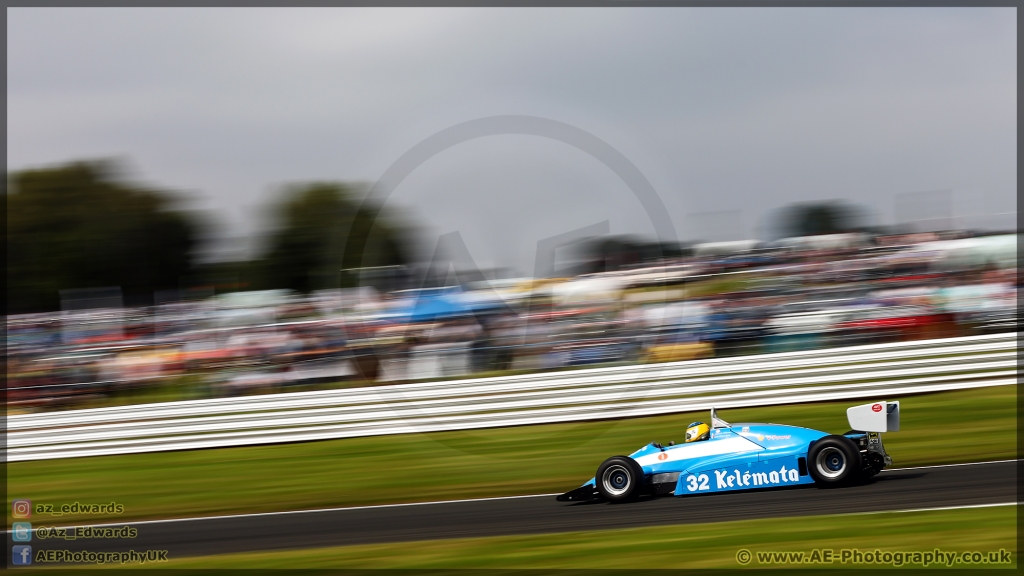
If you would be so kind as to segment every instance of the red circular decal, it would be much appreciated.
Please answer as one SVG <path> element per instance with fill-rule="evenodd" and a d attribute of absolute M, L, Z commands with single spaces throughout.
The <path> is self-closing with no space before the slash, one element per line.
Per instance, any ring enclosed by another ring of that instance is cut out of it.
<path fill-rule="evenodd" d="M 883 408 L 881 404 L 875 404 L 871 407 L 874 412 L 878 412 L 882 411 Z"/>
<path fill-rule="evenodd" d="M 668 457 L 669 456 L 665 453 L 661 453 L 658 457 L 659 460 L 666 460 Z"/>

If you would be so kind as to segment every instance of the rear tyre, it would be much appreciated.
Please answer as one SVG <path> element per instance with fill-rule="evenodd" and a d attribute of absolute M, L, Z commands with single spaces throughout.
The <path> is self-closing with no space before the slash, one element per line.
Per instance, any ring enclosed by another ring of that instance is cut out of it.
<path fill-rule="evenodd" d="M 633 499 L 640 494 L 644 477 L 642 468 L 634 459 L 623 456 L 616 456 L 608 459 L 601 464 L 597 470 L 595 477 L 595 483 L 598 491 L 603 498 L 612 502 L 620 502 Z"/>
<path fill-rule="evenodd" d="M 841 436 L 831 435 L 820 439 L 812 444 L 808 453 L 808 466 L 810 474 L 817 484 L 824 486 L 834 486 L 848 483 L 860 477 L 862 466 L 860 451 L 851 439 Z"/>

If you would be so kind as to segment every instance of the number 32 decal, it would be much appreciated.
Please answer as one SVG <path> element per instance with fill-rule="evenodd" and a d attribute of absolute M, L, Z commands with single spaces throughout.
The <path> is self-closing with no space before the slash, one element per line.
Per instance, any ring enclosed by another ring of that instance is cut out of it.
<path fill-rule="evenodd" d="M 705 474 L 701 474 L 698 476 L 691 475 L 687 477 L 687 490 L 691 492 L 701 490 L 709 490 L 709 477 Z"/>

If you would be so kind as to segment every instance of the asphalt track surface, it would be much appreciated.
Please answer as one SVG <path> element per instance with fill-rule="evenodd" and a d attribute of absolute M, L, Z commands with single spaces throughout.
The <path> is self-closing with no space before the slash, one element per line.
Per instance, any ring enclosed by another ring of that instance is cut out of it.
<path fill-rule="evenodd" d="M 33 550 L 55 549 L 105 551 L 156 549 L 169 550 L 169 558 L 226 553 L 436 539 L 595 530 L 750 519 L 977 505 L 1017 502 L 1017 461 L 890 470 L 884 471 L 867 485 L 822 490 L 813 486 L 683 497 L 662 497 L 621 504 L 556 502 L 553 495 L 400 505 L 129 523 L 139 530 L 136 538 L 129 540 L 32 540 Z"/>

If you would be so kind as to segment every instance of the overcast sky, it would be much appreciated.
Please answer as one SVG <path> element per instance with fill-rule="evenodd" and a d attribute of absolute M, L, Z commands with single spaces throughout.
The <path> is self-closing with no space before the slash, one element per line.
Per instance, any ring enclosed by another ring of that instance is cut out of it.
<path fill-rule="evenodd" d="M 496 115 L 532 115 L 570 124 L 603 140 L 633 163 L 661 197 L 679 240 L 765 237 L 766 215 L 788 203 L 841 198 L 870 208 L 882 223 L 893 223 L 898 193 L 951 190 L 953 215 L 974 226 L 998 221 L 984 215 L 1016 211 L 1017 40 L 1016 9 L 691 9 L 687 8 L 587 9 L 7 9 L 7 161 L 10 171 L 86 158 L 118 157 L 129 160 L 133 177 L 162 187 L 197 192 L 233 234 L 245 236 L 259 229 L 258 211 L 285 183 L 313 180 L 375 181 L 406 151 L 438 131 L 465 121 Z M 459 231 L 479 267 L 504 266 L 530 273 L 538 240 L 608 220 L 611 234 L 655 235 L 651 216 L 620 178 L 601 161 L 563 142 L 527 135 L 495 135 L 458 144 L 429 159 L 397 186 L 387 202 L 424 230 L 423 251 L 431 252 L 438 235 Z"/>

